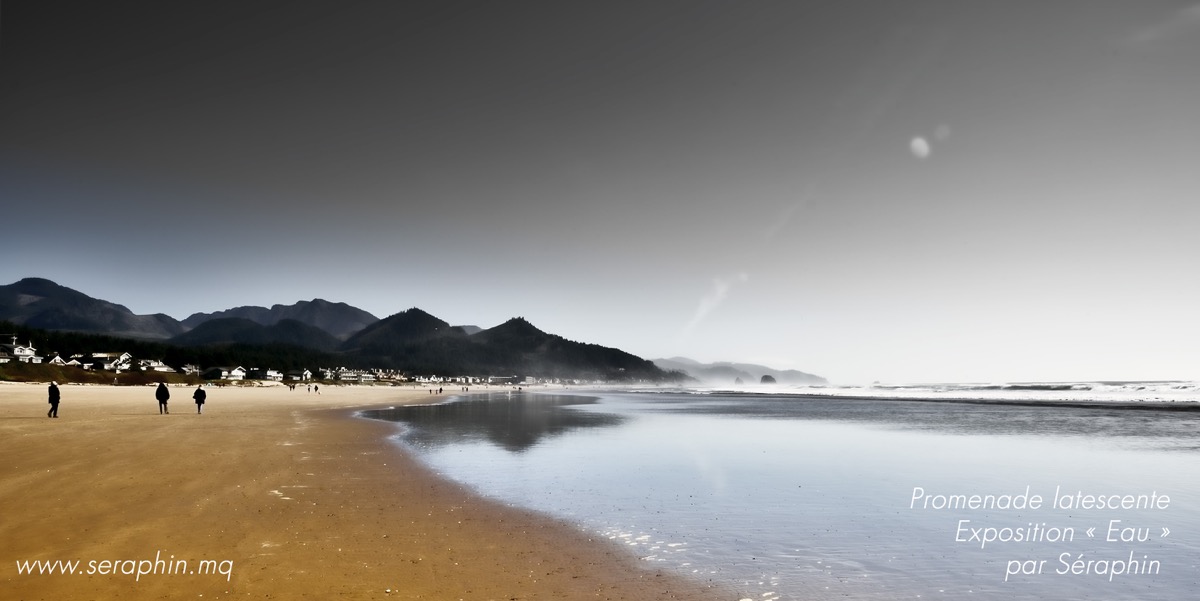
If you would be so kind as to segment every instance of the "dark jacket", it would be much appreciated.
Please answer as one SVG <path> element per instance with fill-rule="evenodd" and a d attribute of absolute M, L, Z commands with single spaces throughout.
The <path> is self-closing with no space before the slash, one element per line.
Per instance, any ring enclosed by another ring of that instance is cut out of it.
<path fill-rule="evenodd" d="M 60 392 L 57 386 L 53 384 L 51 384 L 48 389 L 48 400 L 49 404 L 58 404 L 60 401 Z"/>
<path fill-rule="evenodd" d="M 171 395 L 165 385 L 160 383 L 160 384 L 155 394 L 157 400 L 161 403 L 166 403 Z"/>
<path fill-rule="evenodd" d="M 206 397 L 206 393 L 202 388 L 197 388 L 193 395 L 196 404 L 204 404 Z"/>

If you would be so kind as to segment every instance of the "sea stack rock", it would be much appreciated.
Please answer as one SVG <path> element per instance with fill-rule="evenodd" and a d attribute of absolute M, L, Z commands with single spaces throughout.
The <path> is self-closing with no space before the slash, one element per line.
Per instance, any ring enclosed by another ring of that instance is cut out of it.
<path fill-rule="evenodd" d="M 738 377 L 736 378 L 735 379 L 735 385 L 742 385 L 744 384 L 743 380 L 739 377 Z"/>
<path fill-rule="evenodd" d="M 776 382 L 775 378 L 770 375 L 763 375 L 760 380 L 760 384 L 775 384 Z"/>

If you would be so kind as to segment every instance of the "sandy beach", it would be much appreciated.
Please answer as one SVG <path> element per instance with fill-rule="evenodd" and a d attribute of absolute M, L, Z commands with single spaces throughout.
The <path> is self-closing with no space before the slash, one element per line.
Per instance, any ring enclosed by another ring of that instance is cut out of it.
<path fill-rule="evenodd" d="M 353 417 L 355 408 L 432 400 L 427 390 L 322 386 L 320 395 L 278 386 L 209 388 L 203 415 L 197 415 L 190 387 L 171 387 L 170 415 L 159 415 L 153 388 L 63 385 L 59 419 L 48 419 L 45 384 L 0 384 L 0 561 L 0 585 L 6 599 L 452 599 L 731 599 L 737 596 L 677 576 L 652 570 L 609 540 L 596 540 L 564 523 L 490 501 L 434 475 L 387 438 L 395 426 Z M 70 575 L 57 563 L 52 574 L 34 562 L 78 562 Z"/>

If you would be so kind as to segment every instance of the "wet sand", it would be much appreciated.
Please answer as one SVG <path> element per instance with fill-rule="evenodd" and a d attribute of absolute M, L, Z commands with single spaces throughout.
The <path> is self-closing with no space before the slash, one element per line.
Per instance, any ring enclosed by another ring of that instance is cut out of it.
<path fill-rule="evenodd" d="M 203 415 L 197 415 L 189 387 L 172 387 L 171 415 L 159 415 L 153 388 L 63 385 L 59 419 L 48 419 L 45 385 L 0 384 L 0 587 L 6 599 L 469 599 L 737 599 L 736 595 L 676 575 L 653 570 L 608 540 L 593 539 L 569 525 L 485 499 L 433 474 L 388 439 L 395 425 L 352 417 L 355 408 L 432 400 L 427 390 L 373 387 L 322 387 L 320 395 L 278 386 L 255 388 L 210 388 Z M 19 573 L 18 561 L 80 561 L 73 575 Z"/>

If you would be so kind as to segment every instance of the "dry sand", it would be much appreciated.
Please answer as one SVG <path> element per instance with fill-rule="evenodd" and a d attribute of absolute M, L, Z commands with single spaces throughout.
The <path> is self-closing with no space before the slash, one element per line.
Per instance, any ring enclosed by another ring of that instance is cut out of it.
<path fill-rule="evenodd" d="M 0 383 L 0 590 L 4 599 L 332 599 L 729 599 L 737 597 L 682 577 L 653 570 L 607 540 L 595 540 L 568 525 L 484 499 L 431 473 L 388 439 L 394 425 L 352 417 L 354 407 L 430 401 L 428 391 L 364 387 L 323 387 L 321 396 L 284 387 L 210 388 L 204 415 L 196 415 L 189 387 L 172 387 L 171 415 L 159 415 L 152 387 L 63 386 L 59 419 L 47 419 L 46 385 Z M 35 560 L 80 561 L 75 574 L 21 574 L 16 563 Z M 180 563 L 150 563 L 157 558 L 188 561 L 187 572 L 196 572 L 204 559 L 211 573 L 160 573 L 183 568 Z M 139 568 L 161 572 L 139 576 L 119 573 Z"/>

